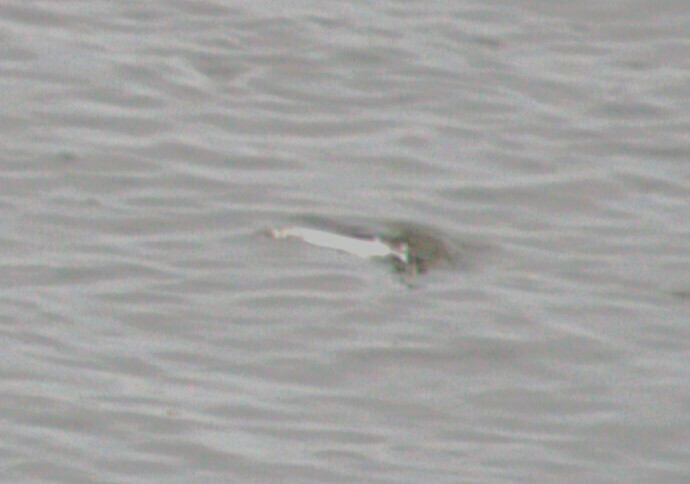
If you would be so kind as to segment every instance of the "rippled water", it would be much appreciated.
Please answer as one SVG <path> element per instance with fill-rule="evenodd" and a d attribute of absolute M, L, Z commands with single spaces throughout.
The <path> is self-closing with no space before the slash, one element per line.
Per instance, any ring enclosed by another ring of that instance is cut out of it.
<path fill-rule="evenodd" d="M 687 2 L 410 2 L 67 1 L 8 1 L 0 4 L 0 356 L 0 456 L 2 481 L 103 482 L 359 481 L 364 482 L 680 482 L 690 480 L 690 24 Z M 316 221 L 384 233 L 404 224 L 427 227 L 460 249 L 457 265 L 435 268 L 408 283 L 384 263 L 263 236 L 268 228 Z"/>

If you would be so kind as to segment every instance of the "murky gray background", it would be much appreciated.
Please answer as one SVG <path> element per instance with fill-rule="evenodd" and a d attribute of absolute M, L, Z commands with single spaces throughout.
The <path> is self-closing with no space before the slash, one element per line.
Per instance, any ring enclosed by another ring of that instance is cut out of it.
<path fill-rule="evenodd" d="M 2 1 L 0 13 L 0 472 L 2 481 L 101 482 L 689 482 L 690 472 L 690 13 L 687 1 L 316 1 Z M 383 227 L 398 221 L 426 224 L 465 248 L 459 269 L 432 271 L 409 287 L 384 265 L 261 235 L 266 228 L 292 224 L 304 217 Z"/>

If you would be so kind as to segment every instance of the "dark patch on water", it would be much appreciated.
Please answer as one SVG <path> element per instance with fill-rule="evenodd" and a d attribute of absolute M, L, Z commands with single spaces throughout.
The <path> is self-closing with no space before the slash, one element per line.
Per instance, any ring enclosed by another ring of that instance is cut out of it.
<path fill-rule="evenodd" d="M 451 267 L 456 264 L 459 249 L 445 236 L 431 228 L 411 223 L 398 223 L 391 225 L 392 233 L 390 237 L 383 236 L 382 238 L 394 245 L 407 247 L 408 259 L 407 264 L 397 258 L 393 260 L 394 267 L 397 272 L 409 275 L 424 274 L 434 267 L 442 266 Z"/>

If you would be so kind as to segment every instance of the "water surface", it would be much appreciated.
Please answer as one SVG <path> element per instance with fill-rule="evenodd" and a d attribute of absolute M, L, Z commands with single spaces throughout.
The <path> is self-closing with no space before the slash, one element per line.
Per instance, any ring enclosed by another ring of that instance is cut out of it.
<path fill-rule="evenodd" d="M 690 351 L 690 110 L 689 17 L 686 1 L 579 2 L 566 5 L 535 2 L 298 2 L 150 1 L 145 3 L 9 0 L 0 5 L 0 211 L 1 475 L 4 481 L 99 482 L 281 481 L 348 482 L 686 482 L 690 477 L 689 365 Z M 299 220 L 318 220 L 387 233 L 397 226 L 424 226 L 460 247 L 457 267 L 433 269 L 406 285 L 389 266 L 299 244 L 279 244 L 260 233 Z"/>

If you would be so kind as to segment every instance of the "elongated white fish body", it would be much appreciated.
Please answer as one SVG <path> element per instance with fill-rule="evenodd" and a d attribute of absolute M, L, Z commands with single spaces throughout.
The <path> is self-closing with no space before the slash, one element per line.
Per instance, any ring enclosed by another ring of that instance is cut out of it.
<path fill-rule="evenodd" d="M 314 229 L 298 227 L 288 227 L 286 228 L 274 229 L 270 232 L 273 237 L 278 239 L 291 238 L 299 239 L 309 244 L 320 247 L 338 250 L 354 255 L 361 258 L 382 257 L 393 256 L 406 263 L 408 258 L 407 252 L 404 247 L 401 249 L 396 248 L 376 237 L 369 239 L 365 239 Z"/>

